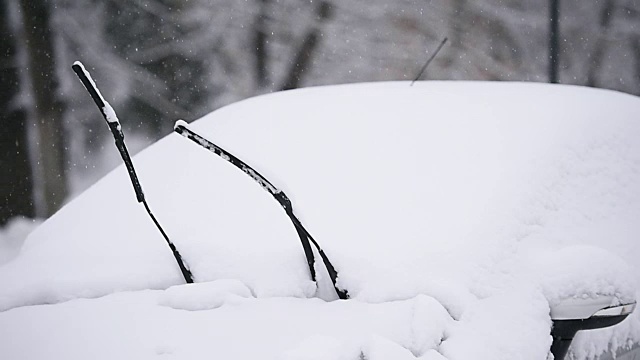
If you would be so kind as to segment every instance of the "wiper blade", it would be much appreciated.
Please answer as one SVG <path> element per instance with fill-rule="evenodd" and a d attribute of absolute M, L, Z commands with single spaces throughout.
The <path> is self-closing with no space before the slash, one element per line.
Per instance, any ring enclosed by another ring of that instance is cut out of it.
<path fill-rule="evenodd" d="M 110 129 L 114 137 L 116 146 L 124 162 L 135 192 L 138 202 L 143 204 L 148 214 L 164 238 L 170 248 L 175 259 L 180 269 L 186 283 L 193 283 L 193 277 L 190 270 L 183 260 L 179 252 L 159 223 L 151 211 L 146 200 L 130 156 L 124 141 L 124 135 L 122 131 L 121 126 L 114 110 L 103 97 L 90 75 L 81 62 L 77 61 L 72 66 L 72 68 L 100 110 Z"/>
<path fill-rule="evenodd" d="M 306 229 L 294 213 L 291 202 L 285 193 L 274 185 L 260 173 L 249 165 L 226 150 L 203 137 L 187 127 L 187 123 L 181 120 L 175 123 L 174 131 L 224 159 L 242 171 L 253 179 L 266 191 L 270 193 L 283 208 L 295 227 L 303 247 L 312 280 L 317 283 L 314 265 L 315 259 L 311 246 L 312 243 L 320 255 L 330 277 L 337 295 L 341 299 L 349 299 L 348 291 L 338 288 L 337 283 L 338 274 L 335 268 L 327 256 L 317 242 Z"/>

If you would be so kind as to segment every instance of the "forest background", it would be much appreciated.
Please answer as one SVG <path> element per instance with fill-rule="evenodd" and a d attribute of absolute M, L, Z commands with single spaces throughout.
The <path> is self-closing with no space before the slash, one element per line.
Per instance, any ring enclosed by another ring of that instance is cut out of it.
<path fill-rule="evenodd" d="M 46 218 L 118 164 L 120 159 L 102 119 L 70 68 L 75 59 L 83 61 L 120 117 L 129 147 L 135 152 L 171 132 L 176 119 L 194 120 L 222 106 L 252 96 L 280 90 L 319 85 L 388 80 L 412 80 L 445 36 L 449 41 L 429 67 L 424 79 L 556 82 L 605 88 L 640 95 L 640 1 L 634 0 L 311 0 L 3 0 L 0 6 L 0 228 L 14 217 Z M 552 75 L 550 64 L 556 64 L 557 75 Z M 557 32 L 552 31 L 553 19 L 557 18 Z"/>

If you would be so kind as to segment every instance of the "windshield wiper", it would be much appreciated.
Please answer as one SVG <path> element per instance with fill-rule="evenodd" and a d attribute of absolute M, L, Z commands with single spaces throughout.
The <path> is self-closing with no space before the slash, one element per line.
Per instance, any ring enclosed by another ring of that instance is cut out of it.
<path fill-rule="evenodd" d="M 148 214 L 164 238 L 170 248 L 183 276 L 186 283 L 193 283 L 193 276 L 189 268 L 183 260 L 181 255 L 177 249 L 152 213 L 146 200 L 130 156 L 124 141 L 124 135 L 120 123 L 114 110 L 102 96 L 90 75 L 81 62 L 77 61 L 72 66 L 72 68 L 100 110 L 110 129 L 115 140 L 116 145 L 124 162 L 135 192 L 138 202 L 143 204 Z"/>
<path fill-rule="evenodd" d="M 276 187 L 261 174 L 243 161 L 224 149 L 220 147 L 196 133 L 187 127 L 187 123 L 181 119 L 175 123 L 174 131 L 224 159 L 242 171 L 253 179 L 265 190 L 270 193 L 283 208 L 295 227 L 303 247 L 312 280 L 317 283 L 315 270 L 314 266 L 315 260 L 314 254 L 310 244 L 314 245 L 320 255 L 330 277 L 337 295 L 341 299 L 349 299 L 348 291 L 337 288 L 337 272 L 332 264 L 322 249 L 296 216 L 293 211 L 291 202 L 285 193 Z"/>

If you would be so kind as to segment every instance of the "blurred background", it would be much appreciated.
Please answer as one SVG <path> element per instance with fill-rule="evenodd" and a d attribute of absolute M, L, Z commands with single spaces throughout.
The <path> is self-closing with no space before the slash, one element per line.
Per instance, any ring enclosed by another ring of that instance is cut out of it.
<path fill-rule="evenodd" d="M 106 99 L 114 106 L 122 123 L 129 148 L 134 153 L 171 132 L 175 119 L 192 121 L 224 105 L 259 94 L 307 86 L 383 80 L 412 80 L 445 36 L 449 40 L 421 78 L 427 79 L 555 82 L 605 88 L 640 95 L 640 0 L 629 0 L 275 0 L 2 0 L 0 11 L 0 228 L 19 219 L 46 218 L 121 162 L 103 118 L 70 68 L 75 59 L 82 61 L 93 76 Z"/>

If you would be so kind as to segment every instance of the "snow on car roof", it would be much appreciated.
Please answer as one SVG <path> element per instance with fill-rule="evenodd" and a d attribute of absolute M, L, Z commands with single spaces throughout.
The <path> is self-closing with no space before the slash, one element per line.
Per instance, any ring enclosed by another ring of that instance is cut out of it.
<path fill-rule="evenodd" d="M 621 301 L 634 301 L 640 281 L 636 260 L 640 252 L 640 186 L 639 98 L 615 92 L 568 86 L 517 83 L 405 82 L 318 87 L 260 96 L 220 109 L 191 124 L 192 128 L 255 167 L 291 198 L 296 213 L 330 258 L 339 273 L 338 286 L 348 290 L 353 300 L 325 303 L 332 298 L 330 280 L 321 273 L 318 290 L 311 280 L 297 234 L 279 205 L 251 179 L 221 159 L 177 135 L 169 135 L 133 158 L 149 204 L 191 269 L 197 284 L 181 286 L 181 274 L 162 238 L 136 201 L 124 167 L 116 169 L 32 232 L 16 258 L 0 268 L 0 310 L 0 338 L 13 338 L 15 344 L 46 341 L 47 346 L 26 348 L 15 345 L 0 347 L 1 358 L 30 353 L 36 359 L 42 350 L 68 358 L 93 358 L 101 343 L 128 343 L 121 352 L 103 351 L 104 357 L 144 358 L 170 354 L 178 358 L 315 358 L 394 358 L 423 356 L 430 359 L 545 358 L 550 344 L 549 306 L 567 297 L 610 295 Z M 603 330 L 591 338 L 590 351 L 575 352 L 578 357 L 592 356 L 614 344 L 640 340 L 637 313 L 614 331 Z M 85 333 L 91 346 L 71 349 L 63 346 L 63 337 Z M 32 329 L 57 327 L 58 335 Z M 67 315 L 79 319 L 71 324 L 60 324 Z"/>

